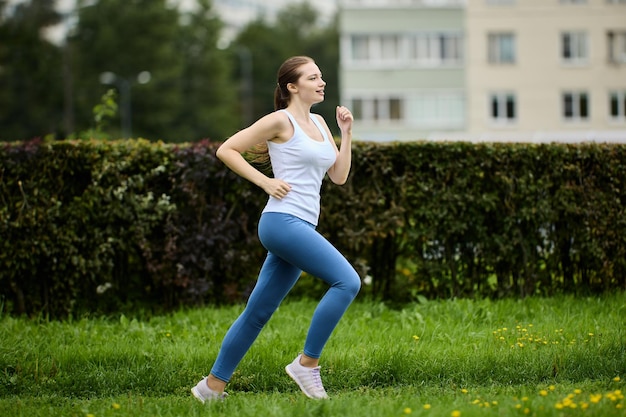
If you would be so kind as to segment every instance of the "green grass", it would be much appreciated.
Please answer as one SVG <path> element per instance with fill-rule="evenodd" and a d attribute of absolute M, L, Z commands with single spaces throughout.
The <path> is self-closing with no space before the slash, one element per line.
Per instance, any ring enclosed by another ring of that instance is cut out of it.
<path fill-rule="evenodd" d="M 626 416 L 626 402 L 623 396 L 626 374 L 626 294 L 621 293 L 595 298 L 530 298 L 522 300 L 464 300 L 434 301 L 392 309 L 380 303 L 357 301 L 348 311 L 324 351 L 322 375 L 331 401 L 313 401 L 305 398 L 282 370 L 301 349 L 315 302 L 288 300 L 276 313 L 240 365 L 228 387 L 230 397 L 224 402 L 202 405 L 191 396 L 189 390 L 210 369 L 225 331 L 243 307 L 197 309 L 143 319 L 117 318 L 87 318 L 58 322 L 0 317 L 0 416 L 75 416 L 79 417 L 164 416 L 397 416 L 543 416 Z"/>

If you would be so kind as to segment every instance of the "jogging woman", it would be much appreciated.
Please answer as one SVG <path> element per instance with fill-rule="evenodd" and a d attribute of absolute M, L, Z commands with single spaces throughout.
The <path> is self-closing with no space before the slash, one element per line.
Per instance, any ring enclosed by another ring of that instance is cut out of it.
<path fill-rule="evenodd" d="M 278 72 L 278 80 L 274 95 L 275 112 L 266 115 L 247 128 L 236 133 L 222 144 L 217 151 L 217 157 L 236 173 L 263 189 L 270 196 L 258 223 L 258 237 L 268 253 L 246 307 L 227 332 L 209 376 L 201 380 L 192 390 L 193 395 L 202 402 L 225 398 L 224 389 L 236 368 L 264 326 L 304 271 L 326 282 L 330 287 L 315 309 L 302 352 L 284 369 L 308 397 L 318 399 L 329 398 L 321 382 L 319 362 L 323 349 L 331 334 L 360 289 L 360 277 L 343 255 L 316 230 L 320 211 L 320 191 L 323 178 L 327 175 L 333 183 L 341 185 L 347 181 L 351 165 L 351 140 L 353 116 L 345 106 L 336 107 L 336 118 L 341 134 L 341 142 L 338 148 L 324 119 L 311 111 L 312 106 L 323 101 L 326 84 L 316 63 L 310 57 L 296 56 L 284 61 Z M 266 146 L 274 177 L 269 177 L 250 164 L 243 155 L 247 150 Z"/>

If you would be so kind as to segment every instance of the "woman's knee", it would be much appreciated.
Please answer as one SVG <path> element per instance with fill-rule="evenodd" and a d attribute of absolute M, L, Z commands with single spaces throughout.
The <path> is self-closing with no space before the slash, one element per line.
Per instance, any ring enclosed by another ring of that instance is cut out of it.
<path fill-rule="evenodd" d="M 344 282 L 344 287 L 347 293 L 351 295 L 354 299 L 360 290 L 361 286 L 361 280 L 358 274 L 353 270 L 351 274 L 348 274 Z"/>

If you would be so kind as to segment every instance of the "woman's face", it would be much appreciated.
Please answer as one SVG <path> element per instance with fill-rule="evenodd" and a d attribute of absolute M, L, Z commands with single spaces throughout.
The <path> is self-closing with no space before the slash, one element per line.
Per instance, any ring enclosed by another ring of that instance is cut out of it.
<path fill-rule="evenodd" d="M 313 62 L 302 65 L 299 69 L 301 74 L 296 84 L 295 85 L 297 89 L 297 93 L 303 101 L 309 102 L 313 104 L 322 102 L 324 99 L 324 90 L 326 83 L 323 81 L 321 72 L 317 65 Z"/>

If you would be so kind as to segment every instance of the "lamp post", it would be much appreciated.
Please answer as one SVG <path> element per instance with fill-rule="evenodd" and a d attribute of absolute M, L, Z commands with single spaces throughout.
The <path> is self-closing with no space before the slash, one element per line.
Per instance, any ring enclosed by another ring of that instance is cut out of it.
<path fill-rule="evenodd" d="M 112 72 L 108 71 L 100 74 L 100 84 L 113 85 L 117 87 L 120 95 L 121 119 L 121 129 L 123 138 L 130 138 L 132 135 L 132 118 L 131 95 L 132 84 L 134 81 L 120 76 Z M 136 82 L 139 84 L 147 84 L 151 78 L 150 72 L 146 71 L 141 71 L 136 77 Z"/>

